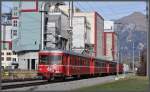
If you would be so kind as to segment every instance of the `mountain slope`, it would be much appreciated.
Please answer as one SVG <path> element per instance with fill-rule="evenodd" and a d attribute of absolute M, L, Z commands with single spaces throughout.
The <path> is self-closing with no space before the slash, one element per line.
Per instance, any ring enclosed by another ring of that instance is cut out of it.
<path fill-rule="evenodd" d="M 121 52 L 123 57 L 126 58 L 130 56 L 131 57 L 132 57 L 133 51 L 133 41 L 134 43 L 135 57 L 138 57 L 139 55 L 139 51 L 140 51 L 139 47 L 144 46 L 145 49 L 147 46 L 147 35 L 146 20 L 147 20 L 145 15 L 139 12 L 135 12 L 127 16 L 121 18 L 115 21 L 117 27 L 116 31 L 118 31 L 119 35 L 120 39 L 119 37 L 120 47 L 121 47 L 120 52 Z"/>

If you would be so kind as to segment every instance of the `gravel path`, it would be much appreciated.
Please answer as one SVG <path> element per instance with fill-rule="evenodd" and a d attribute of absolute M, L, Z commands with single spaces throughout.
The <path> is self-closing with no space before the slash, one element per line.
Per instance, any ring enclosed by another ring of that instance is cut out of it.
<path fill-rule="evenodd" d="M 90 86 L 94 85 L 99 84 L 110 82 L 115 81 L 115 77 L 117 76 L 107 76 L 103 77 L 98 77 L 94 78 L 84 79 L 73 81 L 64 82 L 56 83 L 49 84 L 43 85 L 33 86 L 20 88 L 12 89 L 4 90 L 7 91 L 66 91 L 73 90 L 79 88 Z"/>

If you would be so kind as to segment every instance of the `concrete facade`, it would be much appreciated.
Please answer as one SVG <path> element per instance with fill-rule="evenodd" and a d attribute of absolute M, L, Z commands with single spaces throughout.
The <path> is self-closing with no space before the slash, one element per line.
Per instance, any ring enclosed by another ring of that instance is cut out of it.
<path fill-rule="evenodd" d="M 89 54 L 93 56 L 98 57 L 98 58 L 103 56 L 103 39 L 104 19 L 96 12 L 78 12 L 74 13 L 74 16 L 84 16 L 86 19 L 86 25 L 87 23 L 86 28 L 86 32 L 85 37 L 86 35 L 85 42 L 85 49 L 87 49 Z"/>
<path fill-rule="evenodd" d="M 114 22 L 112 21 L 104 21 L 104 34 L 103 32 L 104 40 L 104 51 L 103 49 L 104 53 L 103 51 L 104 55 L 104 57 L 105 55 L 107 59 L 110 60 L 114 60 L 114 62 L 117 58 L 117 36 L 115 32 L 114 31 Z"/>
<path fill-rule="evenodd" d="M 47 26 L 45 31 L 44 34 L 44 47 L 47 48 L 54 48 L 66 50 L 71 50 L 71 46 L 72 44 L 70 43 L 73 43 L 69 40 L 72 38 L 72 34 L 68 31 L 70 31 L 69 28 L 69 20 L 68 16 L 64 13 L 60 11 L 61 12 L 49 12 L 48 15 L 47 24 L 44 24 Z"/>
<path fill-rule="evenodd" d="M 14 7 L 12 11 L 13 11 L 12 15 L 13 21 L 12 19 L 13 23 L 13 45 L 12 47 L 13 51 L 17 52 L 27 50 L 39 50 L 40 45 L 40 41 L 41 25 L 41 13 L 37 11 L 30 11 L 35 8 L 35 5 L 40 10 L 41 5 L 40 1 L 37 5 L 36 1 L 32 1 L 31 4 L 28 2 L 23 1 L 21 2 L 12 2 L 14 3 Z M 16 23 L 17 25 L 14 24 Z"/>
<path fill-rule="evenodd" d="M 73 33 L 73 37 L 72 35 L 73 40 L 72 41 L 73 45 L 72 46 L 72 50 L 76 51 L 74 52 L 82 53 L 85 49 L 85 43 L 86 35 L 85 37 L 86 33 L 86 20 L 84 16 L 74 16 L 73 19 L 73 31 L 72 29 Z"/>
<path fill-rule="evenodd" d="M 14 69 L 14 68 L 17 68 L 17 66 L 16 66 L 18 64 L 18 56 L 16 55 L 16 53 L 12 52 L 12 50 L 2 50 L 2 52 L 1 53 L 3 54 L 1 55 L 1 60 L 2 60 L 2 67 L 3 69 Z M 15 66 L 16 66 L 16 67 Z"/>
<path fill-rule="evenodd" d="M 38 51 L 31 51 L 29 52 L 24 52 L 18 53 L 19 55 L 18 62 L 19 60 L 18 64 L 19 62 L 19 68 L 18 66 L 19 69 L 28 70 L 37 70 L 38 68 L 37 64 L 38 66 L 38 59 L 39 61 L 38 56 Z"/>

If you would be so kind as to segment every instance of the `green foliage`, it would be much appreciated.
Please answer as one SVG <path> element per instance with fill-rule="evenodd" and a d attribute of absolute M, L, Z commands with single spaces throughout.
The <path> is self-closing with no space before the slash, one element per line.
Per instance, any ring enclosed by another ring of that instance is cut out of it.
<path fill-rule="evenodd" d="M 144 49 L 141 54 L 141 59 L 140 66 L 138 68 L 137 74 L 141 76 L 146 76 L 146 71 L 147 67 L 146 69 L 147 65 L 147 49 Z"/>

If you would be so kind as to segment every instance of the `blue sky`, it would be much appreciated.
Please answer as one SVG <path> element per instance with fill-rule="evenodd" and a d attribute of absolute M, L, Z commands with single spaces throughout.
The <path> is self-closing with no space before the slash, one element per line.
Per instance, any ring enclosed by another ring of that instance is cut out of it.
<path fill-rule="evenodd" d="M 91 2 L 89 1 L 90 2 L 85 1 L 87 2 L 81 1 L 83 2 L 79 1 L 81 2 L 74 2 L 74 6 L 77 7 L 78 7 L 83 11 L 89 12 L 92 11 L 96 11 L 103 16 L 105 20 L 119 19 L 120 18 L 124 16 L 126 16 L 136 11 L 141 12 L 145 14 L 146 14 L 146 2 L 142 1 L 144 2 L 140 1 L 142 2 L 136 1 L 133 2 L 129 1 L 122 1 L 120 2 L 116 1 L 114 2 L 110 1 L 106 2 L 102 1 L 104 2 L 96 1 Z M 2 2 L 2 12 L 8 12 L 13 6 L 11 2 Z"/>

